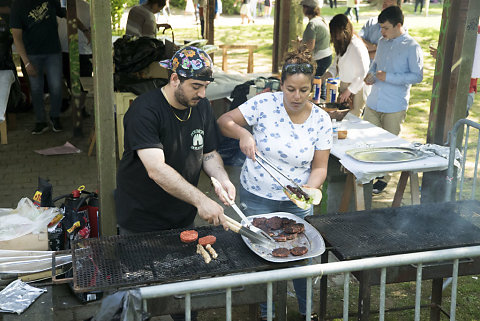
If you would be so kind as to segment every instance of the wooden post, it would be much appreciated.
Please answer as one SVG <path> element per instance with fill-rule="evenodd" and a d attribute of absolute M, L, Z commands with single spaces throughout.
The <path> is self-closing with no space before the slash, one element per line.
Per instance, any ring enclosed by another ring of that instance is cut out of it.
<path fill-rule="evenodd" d="M 99 180 L 100 218 L 101 235 L 116 235 L 116 224 L 115 207 L 113 193 L 116 186 L 115 128 L 114 115 L 113 90 L 113 64 L 112 51 L 111 8 L 110 1 L 98 0 L 92 0 L 90 10 L 92 30 L 92 37 L 93 65 L 94 75 L 93 79 L 94 89 L 94 103 L 97 156 L 97 161 Z"/>
<path fill-rule="evenodd" d="M 82 119 L 80 107 L 80 97 L 81 93 L 80 76 L 79 49 L 78 38 L 76 0 L 67 0 L 67 29 L 69 53 L 70 80 L 73 103 L 72 109 L 73 109 L 72 117 L 73 125 L 73 136 L 78 137 L 83 136 L 82 129 Z"/>
<path fill-rule="evenodd" d="M 209 41 L 206 43 L 213 45 L 214 43 L 214 30 L 215 10 L 215 0 L 208 0 L 207 3 L 206 11 L 205 28 L 205 38 Z"/>
<path fill-rule="evenodd" d="M 438 44 L 438 51 L 433 83 L 429 122 L 426 142 L 441 145 L 445 144 L 448 132 L 458 119 L 464 118 L 466 114 L 466 106 L 473 61 L 473 57 L 477 34 L 478 24 L 478 18 L 480 14 L 480 1 L 472 0 L 445 0 L 444 4 Z M 429 172 L 423 174 L 422 185 L 422 202 L 432 202 L 443 201 L 443 195 L 442 191 L 445 185 L 444 176 L 441 172 Z"/>

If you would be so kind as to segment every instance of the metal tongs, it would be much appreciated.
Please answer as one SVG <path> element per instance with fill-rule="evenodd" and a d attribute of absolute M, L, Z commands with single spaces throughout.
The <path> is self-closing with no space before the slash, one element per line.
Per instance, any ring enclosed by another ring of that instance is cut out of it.
<path fill-rule="evenodd" d="M 264 231 L 252 225 L 249 220 L 245 215 L 230 197 L 221 184 L 218 180 L 213 177 L 211 177 L 212 184 L 216 187 L 220 188 L 224 197 L 225 197 L 230 205 L 240 217 L 243 222 L 245 227 L 256 234 L 263 239 L 265 238 L 268 239 L 264 241 L 271 242 L 275 243 L 276 241 Z M 249 237 L 248 234 L 247 237 Z"/>
<path fill-rule="evenodd" d="M 263 163 L 267 164 L 268 165 L 272 168 L 278 173 L 286 179 L 303 194 L 308 195 L 303 188 L 299 186 L 296 182 L 286 175 L 281 171 L 272 163 L 257 152 L 256 151 L 255 156 L 261 161 L 257 161 L 258 164 L 287 192 L 292 193 L 292 191 L 279 180 Z"/>

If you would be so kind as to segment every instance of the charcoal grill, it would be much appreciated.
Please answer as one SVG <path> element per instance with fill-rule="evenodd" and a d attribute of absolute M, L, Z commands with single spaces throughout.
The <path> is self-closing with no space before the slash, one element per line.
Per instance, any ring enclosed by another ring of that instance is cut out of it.
<path fill-rule="evenodd" d="M 480 245 L 480 201 L 461 201 L 457 202 L 440 203 L 371 210 L 349 213 L 307 217 L 307 221 L 319 230 L 325 241 L 327 248 L 340 260 L 347 260 L 452 248 Z M 431 314 L 432 319 L 436 320 L 440 313 L 442 278 L 451 276 L 452 270 L 452 262 L 441 262 L 437 264 L 424 267 L 422 275 L 423 279 L 434 279 L 432 290 L 432 301 L 436 306 Z M 359 320 L 369 320 L 369 308 L 370 286 L 379 283 L 380 270 L 354 272 L 353 275 L 360 281 L 359 306 Z M 410 266 L 405 266 L 387 269 L 387 283 L 412 281 L 416 279 L 416 267 Z M 468 275 L 480 273 L 480 260 L 469 259 L 459 265 L 459 275 Z M 325 320 L 326 308 L 326 294 L 327 280 L 323 277 L 321 287 L 321 317 Z M 328 262 L 328 251 L 322 257 L 322 262 Z"/>
<path fill-rule="evenodd" d="M 289 265 L 268 262 L 255 254 L 246 246 L 239 235 L 230 231 L 224 231 L 222 227 L 205 226 L 196 228 L 200 237 L 208 235 L 215 235 L 218 239 L 213 246 L 218 254 L 218 258 L 206 264 L 201 256 L 196 253 L 196 243 L 185 244 L 180 241 L 180 229 L 151 233 L 114 236 L 81 240 L 74 243 L 72 250 L 73 276 L 73 289 L 78 292 L 94 291 L 110 289 L 126 288 L 141 285 L 160 284 L 227 274 L 262 270 L 285 267 Z"/>

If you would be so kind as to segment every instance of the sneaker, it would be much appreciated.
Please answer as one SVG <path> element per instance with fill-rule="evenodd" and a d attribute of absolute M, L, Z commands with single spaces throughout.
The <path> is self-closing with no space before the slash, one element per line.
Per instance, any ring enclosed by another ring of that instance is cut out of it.
<path fill-rule="evenodd" d="M 59 132 L 63 131 L 63 126 L 62 126 L 58 117 L 53 117 L 51 118 L 52 130 L 55 132 Z"/>
<path fill-rule="evenodd" d="M 378 180 L 373 184 L 373 188 L 372 191 L 374 194 L 378 194 L 380 193 L 386 188 L 387 184 L 386 182 L 379 180 Z"/>
<path fill-rule="evenodd" d="M 40 122 L 35 124 L 35 128 L 33 129 L 31 133 L 34 135 L 38 135 L 42 134 L 48 130 L 49 128 L 45 122 Z"/>

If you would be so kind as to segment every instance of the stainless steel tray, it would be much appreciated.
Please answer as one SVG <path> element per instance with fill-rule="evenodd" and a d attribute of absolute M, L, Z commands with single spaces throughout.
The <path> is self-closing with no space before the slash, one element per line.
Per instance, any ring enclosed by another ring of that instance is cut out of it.
<path fill-rule="evenodd" d="M 386 163 L 403 162 L 416 160 L 421 159 L 428 155 L 419 150 L 411 148 L 405 147 L 379 147 L 377 148 L 364 148 L 354 149 L 346 151 L 346 154 L 359 161 L 373 163 Z"/>
<path fill-rule="evenodd" d="M 320 255 L 325 251 L 325 244 L 323 239 L 317 229 L 307 222 L 299 217 L 293 214 L 285 212 L 274 212 L 276 213 L 263 214 L 248 216 L 248 219 L 252 222 L 254 217 L 255 218 L 259 217 L 268 218 L 276 216 L 284 218 L 288 218 L 294 220 L 298 223 L 304 224 L 305 228 L 305 232 L 298 235 L 296 239 L 283 242 L 277 242 L 277 248 L 285 247 L 286 248 L 292 248 L 298 246 L 305 246 L 308 248 L 308 252 L 304 255 L 300 256 L 295 256 L 291 255 L 287 257 L 275 257 L 271 254 L 273 249 L 268 249 L 258 244 L 251 242 L 247 237 L 241 236 L 246 245 L 255 253 L 266 260 L 272 262 L 287 262 L 299 260 L 302 260 Z"/>

